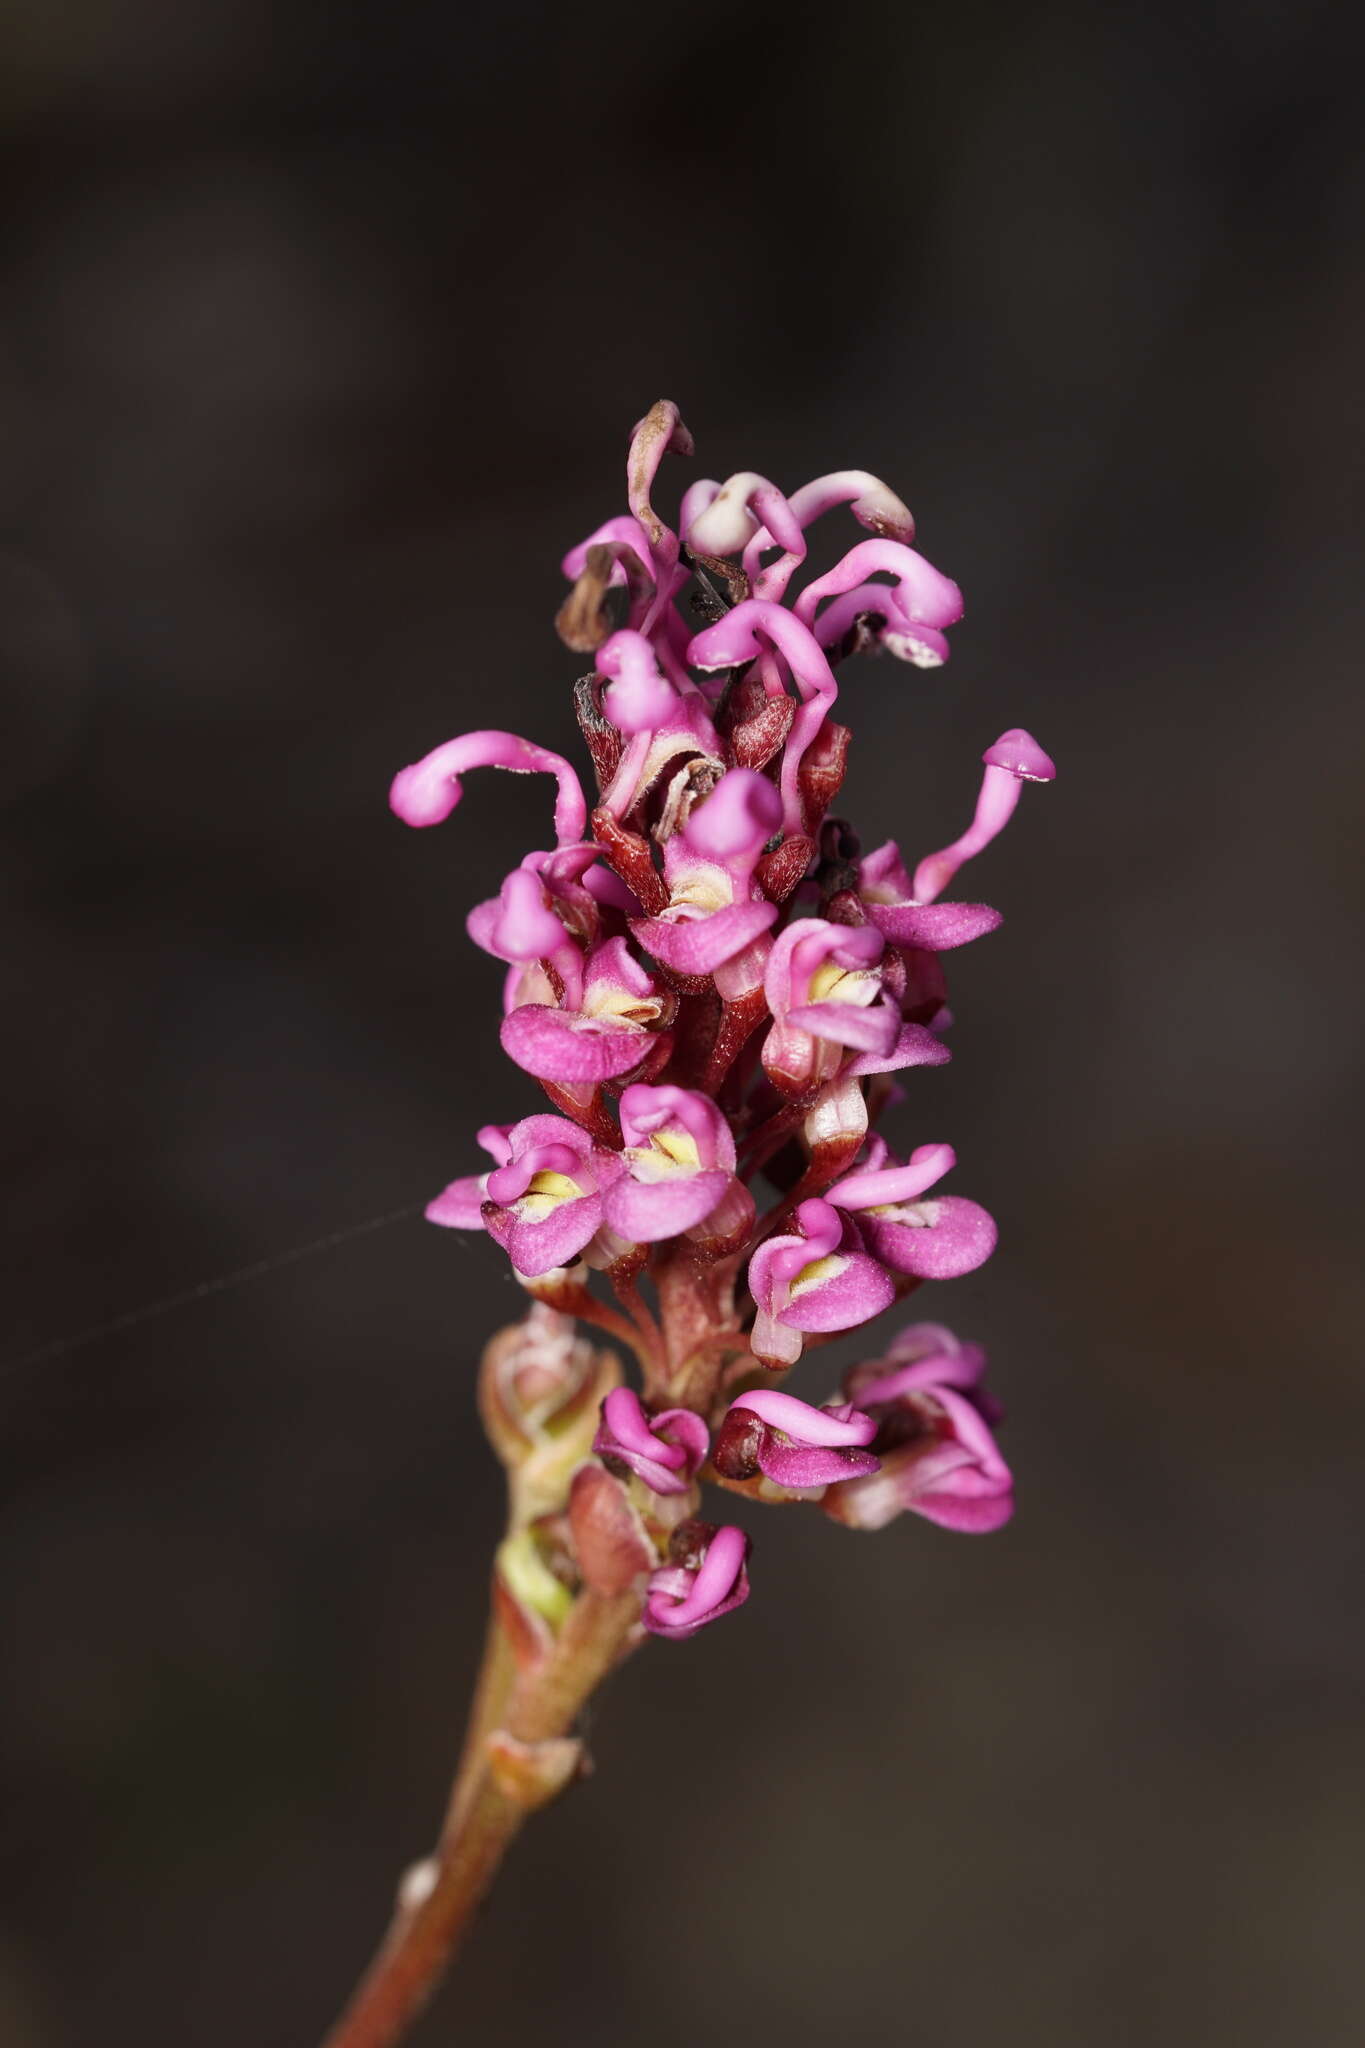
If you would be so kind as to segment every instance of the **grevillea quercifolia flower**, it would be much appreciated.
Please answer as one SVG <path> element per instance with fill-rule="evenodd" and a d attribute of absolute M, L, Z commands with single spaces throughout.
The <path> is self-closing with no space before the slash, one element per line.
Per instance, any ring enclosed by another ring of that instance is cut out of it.
<path fill-rule="evenodd" d="M 509 1058 L 549 1096 L 547 1110 L 478 1131 L 492 1166 L 455 1181 L 429 1205 L 433 1222 L 491 1236 L 534 1296 L 528 1337 L 497 1354 L 523 1362 L 489 1381 L 497 1449 L 514 1470 L 534 1455 L 537 1480 L 500 1566 L 503 1602 L 529 1604 L 524 1640 L 541 1656 L 583 1588 L 634 1586 L 645 1631 L 682 1639 L 748 1598 L 748 1536 L 694 1518 L 705 1482 L 766 1499 L 815 1499 L 845 1525 L 870 1529 L 906 1509 L 959 1528 L 993 1528 L 1010 1513 L 1011 1482 L 994 1443 L 979 1354 L 935 1325 L 914 1325 L 881 1360 L 854 1369 L 841 1400 L 814 1407 L 780 1384 L 807 1347 L 868 1323 L 921 1283 L 966 1274 L 991 1254 L 996 1226 L 977 1203 L 939 1189 L 956 1160 L 949 1144 L 921 1144 L 902 1159 L 876 1125 L 898 1099 L 918 1100 L 908 1071 L 948 1059 L 943 954 L 992 931 L 1000 914 L 985 904 L 940 900 L 961 867 L 995 840 L 1027 782 L 1051 780 L 1054 765 L 1027 732 L 1011 729 L 987 749 L 976 811 L 959 839 L 909 865 L 892 839 L 866 854 L 835 808 L 850 742 L 837 670 L 852 654 L 885 652 L 920 669 L 942 664 L 963 609 L 959 587 L 916 549 L 912 514 L 886 483 L 862 470 L 834 471 L 790 492 L 753 470 L 689 485 L 675 526 L 654 505 L 664 457 L 692 452 L 676 407 L 661 402 L 636 427 L 627 461 L 626 504 L 563 557 L 571 590 L 557 622 L 564 642 L 593 661 L 572 692 L 597 783 L 591 798 L 566 756 L 503 730 L 480 730 L 445 742 L 394 779 L 392 807 L 409 825 L 437 825 L 463 801 L 470 770 L 489 767 L 553 779 L 553 846 L 530 853 L 468 917 L 470 938 L 506 967 L 500 1037 Z M 639 1390 L 590 1361 L 559 1310 L 595 1323 L 637 1354 Z M 842 512 L 863 530 L 826 574 L 806 575 L 807 529 Z M 567 1393 L 550 1376 L 523 1424 L 507 1418 L 505 1384 L 541 1386 L 545 1359 L 560 1359 Z M 583 1439 L 581 1387 L 598 1388 L 594 1436 Z"/>

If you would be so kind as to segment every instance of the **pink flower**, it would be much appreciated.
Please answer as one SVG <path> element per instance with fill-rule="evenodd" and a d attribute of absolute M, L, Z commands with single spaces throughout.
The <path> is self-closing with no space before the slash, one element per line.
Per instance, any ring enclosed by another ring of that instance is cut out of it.
<path fill-rule="evenodd" d="M 880 1472 L 832 1486 L 822 1500 L 825 1512 L 848 1526 L 876 1530 L 907 1509 L 953 1530 L 980 1534 L 1000 1527 L 1013 1513 L 1013 1479 L 996 1446 L 991 1426 L 1000 1412 L 979 1385 L 986 1363 L 978 1346 L 962 1344 L 943 1326 L 919 1323 L 904 1330 L 882 1358 L 854 1367 L 846 1379 L 847 1392 L 876 1416 Z"/>
<path fill-rule="evenodd" d="M 603 1219 L 596 1146 L 586 1132 L 566 1118 L 544 1112 L 524 1119 L 507 1133 L 507 1160 L 487 1176 L 483 1217 L 489 1233 L 507 1251 L 517 1272 L 531 1279 L 575 1261 L 596 1234 Z"/>
<path fill-rule="evenodd" d="M 899 1003 L 887 988 L 884 967 L 885 941 L 874 925 L 852 926 L 809 917 L 790 923 L 774 942 L 763 983 L 773 1022 L 761 1052 L 768 1079 L 786 1096 L 802 1095 L 842 1071 L 858 1076 L 947 1061 L 949 1051 L 922 1026 L 903 1022 Z"/>
<path fill-rule="evenodd" d="M 644 967 L 632 958 L 624 938 L 604 940 L 576 967 L 562 951 L 559 958 L 563 994 L 559 1003 L 523 1001 L 504 1018 L 500 1036 L 505 1051 L 525 1071 L 542 1080 L 574 1087 L 593 1085 L 628 1073 L 661 1048 L 654 1035 L 670 1020 L 675 1005 Z M 553 967 L 556 956 L 543 956 Z"/>
<path fill-rule="evenodd" d="M 856 1226 L 825 1201 L 814 1197 L 797 1207 L 795 1232 L 770 1238 L 752 1255 L 747 1279 L 758 1310 L 750 1340 L 753 1354 L 769 1367 L 790 1366 L 800 1357 L 804 1334 L 833 1332 L 854 1328 L 883 1311 L 895 1298 L 895 1286 L 879 1262 L 865 1250 Z"/>
<path fill-rule="evenodd" d="M 880 1460 L 867 1449 L 878 1431 L 875 1419 L 848 1403 L 817 1408 L 779 1390 L 760 1389 L 740 1395 L 731 1405 L 717 1435 L 712 1461 L 722 1476 L 742 1480 L 759 1472 L 780 1486 L 793 1489 L 813 1488 L 874 1473 Z"/>
<path fill-rule="evenodd" d="M 743 1604 L 749 1596 L 747 1565 L 750 1543 L 743 1531 L 732 1525 L 716 1526 L 697 1521 L 682 1524 L 675 1533 L 671 1549 L 673 1561 L 650 1576 L 643 1618 L 646 1629 L 658 1636 L 680 1641 Z"/>
<path fill-rule="evenodd" d="M 612 1469 L 625 1466 L 659 1496 L 686 1494 L 707 1457 L 710 1439 L 704 1421 L 691 1410 L 672 1408 L 651 1416 L 633 1390 L 622 1387 L 611 1390 L 602 1403 L 602 1419 L 591 1449 Z"/>
<path fill-rule="evenodd" d="M 919 1146 L 902 1165 L 878 1136 L 869 1142 L 866 1161 L 827 1191 L 828 1203 L 855 1216 L 863 1242 L 878 1261 L 898 1272 L 929 1280 L 960 1277 L 985 1262 L 995 1248 L 998 1234 L 992 1217 L 976 1203 L 956 1196 L 923 1197 L 956 1163 L 952 1147 L 945 1144 Z"/>
<path fill-rule="evenodd" d="M 604 1163 L 603 1213 L 608 1224 L 626 1240 L 651 1244 L 684 1234 L 699 1241 L 741 1242 L 754 1220 L 754 1200 L 735 1177 L 736 1147 L 728 1123 L 713 1101 L 698 1092 L 675 1087 L 634 1084 L 623 1091 L 620 1108 L 623 1150 Z"/>

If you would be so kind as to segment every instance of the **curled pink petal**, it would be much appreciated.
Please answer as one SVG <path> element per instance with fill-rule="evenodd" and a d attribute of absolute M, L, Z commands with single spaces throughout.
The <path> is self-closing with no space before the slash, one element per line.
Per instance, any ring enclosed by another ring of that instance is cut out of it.
<path fill-rule="evenodd" d="M 927 904 L 904 903 L 890 905 L 869 904 L 867 915 L 892 944 L 938 952 L 953 949 L 997 929 L 1003 921 L 1001 914 L 987 905 L 954 902 Z"/>
<path fill-rule="evenodd" d="M 561 845 L 582 839 L 588 812 L 576 771 L 560 756 L 508 732 L 483 729 L 452 739 L 397 774 L 390 790 L 391 809 L 408 824 L 417 827 L 434 825 L 446 819 L 462 799 L 461 775 L 476 767 L 496 767 L 519 773 L 546 772 L 557 777 L 558 791 L 555 807 L 555 827 Z"/>
<path fill-rule="evenodd" d="M 847 1405 L 833 1409 L 816 1407 L 780 1390 L 761 1388 L 738 1395 L 730 1407 L 754 1412 L 764 1422 L 782 1431 L 798 1443 L 819 1446 L 863 1446 L 871 1442 L 878 1426 L 872 1417 Z"/>
<path fill-rule="evenodd" d="M 428 1221 L 450 1229 L 484 1230 L 482 1207 L 487 1198 L 485 1184 L 486 1176 L 468 1176 L 451 1183 L 425 1207 L 424 1214 Z"/>
<path fill-rule="evenodd" d="M 982 1265 L 995 1249 L 999 1233 L 993 1219 L 981 1205 L 962 1197 L 940 1196 L 916 1203 L 898 1204 L 892 1214 L 861 1213 L 858 1224 L 873 1255 L 891 1269 L 926 1280 L 943 1280 L 960 1277 Z"/>
<path fill-rule="evenodd" d="M 689 975 L 710 975 L 719 966 L 745 950 L 775 923 L 780 913 L 777 906 L 766 901 L 730 905 L 711 914 L 689 918 L 643 918 L 631 920 L 631 931 L 644 949 L 672 971 Z"/>
<path fill-rule="evenodd" d="M 701 1417 L 686 1409 L 670 1409 L 650 1417 L 634 1390 L 618 1386 L 604 1398 L 601 1422 L 591 1448 L 597 1456 L 624 1464 L 658 1495 L 675 1496 L 687 1492 L 709 1451 L 709 1434 Z"/>
<path fill-rule="evenodd" d="M 723 1199 L 732 1185 L 732 1176 L 722 1168 L 708 1168 L 677 1179 L 649 1182 L 638 1179 L 628 1170 L 619 1172 L 603 1193 L 603 1212 L 607 1223 L 623 1237 L 637 1243 L 660 1243 L 700 1226 Z"/>
<path fill-rule="evenodd" d="M 920 1146 L 912 1153 L 908 1165 L 851 1173 L 830 1189 L 826 1198 L 833 1206 L 855 1210 L 915 1199 L 952 1169 L 956 1162 L 955 1152 L 950 1145 L 940 1143 Z"/>
<path fill-rule="evenodd" d="M 935 1066 L 948 1063 L 952 1056 L 950 1050 L 931 1028 L 917 1023 L 902 1023 L 893 1048 L 885 1055 L 869 1052 L 858 1054 L 841 1072 L 848 1077 L 853 1078 L 900 1071 L 915 1066 Z"/>
<path fill-rule="evenodd" d="M 788 1012 L 786 1018 L 788 1025 L 835 1044 L 882 1056 L 888 1055 L 896 1044 L 901 1026 L 899 1011 L 890 1002 L 881 1002 L 865 1007 L 831 1001 L 801 1006 Z"/>
<path fill-rule="evenodd" d="M 542 1005 L 526 1004 L 511 1011 L 504 1019 L 499 1033 L 504 1050 L 524 1071 L 540 1079 L 574 1086 L 604 1081 L 629 1072 L 644 1057 L 650 1035 L 632 1024 L 617 1025 Z"/>
<path fill-rule="evenodd" d="M 746 1566 L 750 1540 L 733 1524 L 714 1530 L 700 1564 L 693 1571 L 680 1566 L 665 1567 L 651 1576 L 643 1616 L 644 1625 L 651 1633 L 680 1640 L 739 1606 L 748 1598 L 749 1588 Z"/>
<path fill-rule="evenodd" d="M 646 1143 L 655 1134 L 673 1125 L 686 1132 L 696 1147 L 699 1163 L 707 1167 L 719 1165 L 733 1171 L 736 1157 L 735 1142 L 727 1119 L 712 1099 L 698 1091 L 670 1085 L 636 1084 L 626 1087 L 620 1099 L 620 1117 L 623 1137 L 628 1147 Z"/>

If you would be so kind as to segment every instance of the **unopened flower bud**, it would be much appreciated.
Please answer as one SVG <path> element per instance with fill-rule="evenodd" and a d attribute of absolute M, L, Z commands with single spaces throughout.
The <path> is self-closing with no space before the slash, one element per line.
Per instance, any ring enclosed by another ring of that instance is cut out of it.
<path fill-rule="evenodd" d="M 486 1349 L 480 1374 L 479 1407 L 489 1439 L 509 1473 L 515 1527 L 563 1507 L 574 1468 L 589 1454 L 602 1400 L 621 1380 L 619 1363 L 611 1353 L 599 1351 L 578 1335 L 570 1318 L 543 1304 L 534 1303 L 523 1322 L 497 1334 Z"/>

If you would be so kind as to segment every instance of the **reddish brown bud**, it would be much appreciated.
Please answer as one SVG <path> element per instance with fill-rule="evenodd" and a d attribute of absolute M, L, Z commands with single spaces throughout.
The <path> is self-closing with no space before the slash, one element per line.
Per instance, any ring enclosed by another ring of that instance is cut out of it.
<path fill-rule="evenodd" d="M 609 864 L 621 880 L 633 891 L 646 915 L 657 916 L 668 906 L 668 891 L 662 875 L 654 865 L 649 841 L 620 823 L 611 813 L 599 807 L 591 815 L 591 829 Z"/>
<path fill-rule="evenodd" d="M 749 1409 L 732 1407 L 726 1415 L 714 1440 L 711 1455 L 711 1464 L 720 1476 L 734 1480 L 749 1480 L 758 1470 L 757 1454 L 764 1432 L 764 1425 L 759 1416 Z"/>

